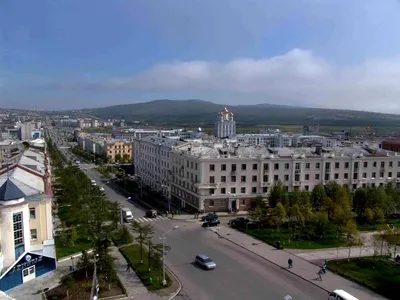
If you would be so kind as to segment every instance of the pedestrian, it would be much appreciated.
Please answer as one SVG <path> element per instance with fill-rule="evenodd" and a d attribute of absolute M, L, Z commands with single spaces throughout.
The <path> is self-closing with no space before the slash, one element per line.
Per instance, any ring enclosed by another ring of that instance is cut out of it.
<path fill-rule="evenodd" d="M 323 274 L 326 274 L 327 270 L 327 267 L 326 262 L 322 267 Z"/>
<path fill-rule="evenodd" d="M 317 274 L 318 275 L 318 279 L 322 281 L 322 277 L 323 271 L 321 268 Z"/>
<path fill-rule="evenodd" d="M 174 216 L 174 211 L 172 209 L 171 213 L 171 217 L 173 220 Z"/>
<path fill-rule="evenodd" d="M 168 217 L 168 210 L 166 210 L 166 217 Z"/>
<path fill-rule="evenodd" d="M 130 263 L 128 263 L 127 266 L 126 271 L 129 272 L 130 272 Z"/>
<path fill-rule="evenodd" d="M 293 260 L 290 258 L 289 257 L 288 264 L 288 268 L 290 268 L 288 269 L 293 268 Z"/>

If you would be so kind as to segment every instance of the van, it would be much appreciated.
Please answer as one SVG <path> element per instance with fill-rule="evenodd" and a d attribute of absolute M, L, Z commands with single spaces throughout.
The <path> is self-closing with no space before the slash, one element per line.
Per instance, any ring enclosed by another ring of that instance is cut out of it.
<path fill-rule="evenodd" d="M 359 299 L 351 295 L 343 290 L 339 289 L 337 289 L 335 290 L 329 294 L 328 300 L 359 300 Z"/>
<path fill-rule="evenodd" d="M 133 216 L 131 210 L 129 208 L 125 207 L 123 207 L 122 210 L 122 216 L 125 222 L 131 222 L 133 220 Z"/>

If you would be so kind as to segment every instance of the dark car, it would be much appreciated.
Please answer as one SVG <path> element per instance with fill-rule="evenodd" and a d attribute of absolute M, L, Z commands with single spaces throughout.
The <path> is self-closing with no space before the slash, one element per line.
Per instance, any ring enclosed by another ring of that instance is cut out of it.
<path fill-rule="evenodd" d="M 207 221 L 202 224 L 202 227 L 208 227 L 217 226 L 221 223 L 220 222 L 218 219 L 214 219 L 214 220 Z"/>
<path fill-rule="evenodd" d="M 151 218 L 156 218 L 157 216 L 157 211 L 153 210 L 150 210 L 146 212 L 146 217 Z"/>
<path fill-rule="evenodd" d="M 209 221 L 218 219 L 218 215 L 217 215 L 213 213 L 211 213 L 207 214 L 208 215 L 202 217 L 201 220 L 204 221 Z"/>
<path fill-rule="evenodd" d="M 229 225 L 240 225 L 249 223 L 251 221 L 248 218 L 240 217 L 233 219 L 229 221 Z"/>

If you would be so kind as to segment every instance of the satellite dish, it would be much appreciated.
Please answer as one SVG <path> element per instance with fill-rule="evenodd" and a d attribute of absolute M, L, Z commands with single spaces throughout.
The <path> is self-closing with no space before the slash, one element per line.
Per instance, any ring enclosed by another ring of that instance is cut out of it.
<path fill-rule="evenodd" d="M 201 127 L 199 127 L 198 130 L 200 133 L 202 131 Z"/>

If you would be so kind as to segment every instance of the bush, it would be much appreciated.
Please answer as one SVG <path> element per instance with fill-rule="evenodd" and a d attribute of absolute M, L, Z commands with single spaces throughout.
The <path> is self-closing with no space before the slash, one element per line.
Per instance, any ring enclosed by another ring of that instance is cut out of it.
<path fill-rule="evenodd" d="M 112 240 L 113 240 L 115 244 L 119 247 L 120 246 L 129 244 L 133 242 L 133 238 L 127 227 L 128 226 L 123 225 L 122 228 L 118 229 L 113 236 Z"/>

